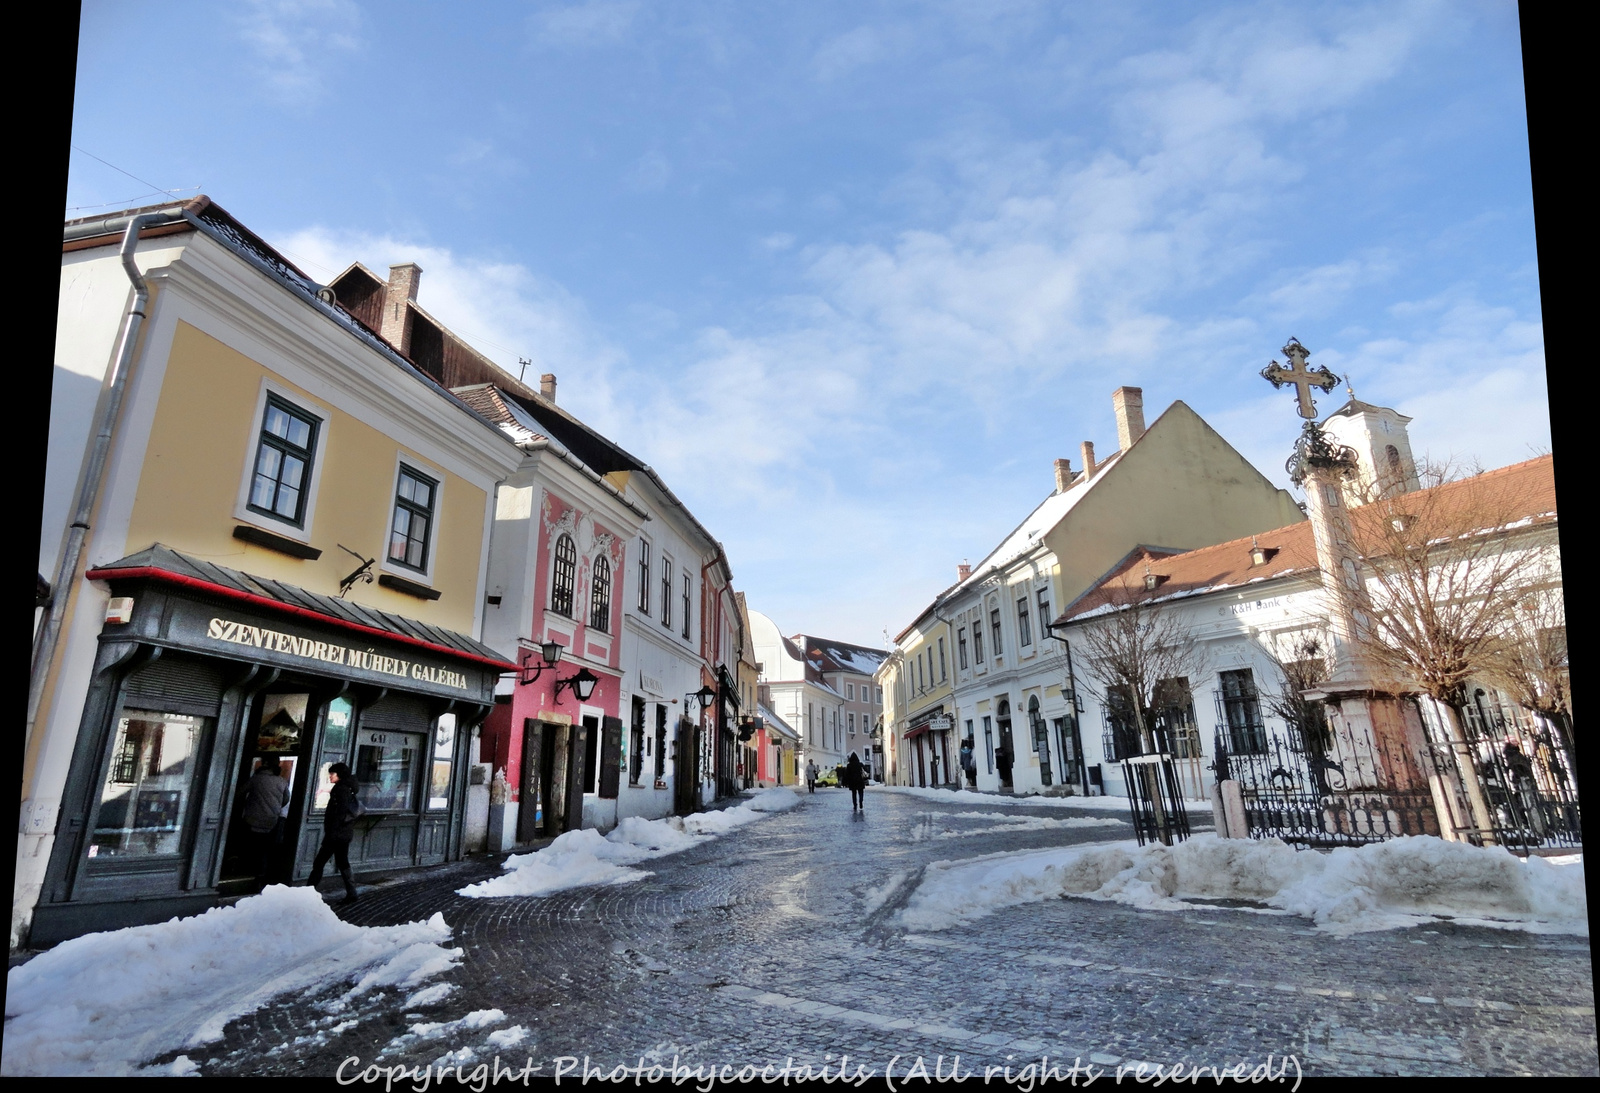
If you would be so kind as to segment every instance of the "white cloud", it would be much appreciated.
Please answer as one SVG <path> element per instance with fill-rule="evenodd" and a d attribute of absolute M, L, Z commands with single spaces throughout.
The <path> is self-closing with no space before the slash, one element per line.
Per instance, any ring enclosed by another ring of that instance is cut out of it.
<path fill-rule="evenodd" d="M 550 46 L 583 47 L 609 45 L 624 39 L 632 27 L 640 6 L 635 0 L 589 0 L 579 4 L 547 7 L 530 16 L 530 25 L 537 42 Z"/>
<path fill-rule="evenodd" d="M 361 12 L 352 0 L 252 0 L 238 16 L 240 33 L 257 58 L 257 74 L 271 95 L 289 105 L 305 105 L 321 97 L 324 90 L 324 72 L 334 54 L 348 53 L 361 49 Z"/>

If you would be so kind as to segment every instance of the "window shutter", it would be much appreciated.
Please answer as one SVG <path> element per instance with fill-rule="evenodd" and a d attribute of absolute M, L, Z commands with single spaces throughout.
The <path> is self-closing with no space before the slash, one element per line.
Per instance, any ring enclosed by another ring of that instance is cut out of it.
<path fill-rule="evenodd" d="M 623 723 L 620 718 L 609 716 L 603 718 L 598 795 L 602 798 L 615 799 L 619 796 L 621 739 Z"/>

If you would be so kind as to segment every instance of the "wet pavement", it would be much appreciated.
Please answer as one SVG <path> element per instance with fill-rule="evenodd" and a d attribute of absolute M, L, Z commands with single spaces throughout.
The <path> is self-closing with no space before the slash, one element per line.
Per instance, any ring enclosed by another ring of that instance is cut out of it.
<path fill-rule="evenodd" d="M 1044 1057 L 1064 1075 L 1075 1062 L 1109 1074 L 1137 1063 L 1215 1067 L 1291 1063 L 1307 1074 L 1593 1074 L 1599 1072 L 1588 939 L 1445 924 L 1337 938 L 1311 929 L 1306 919 L 1221 907 L 1172 914 L 1077 898 L 1025 904 L 951 930 L 909 934 L 894 918 L 932 861 L 1131 837 L 1130 825 L 1035 829 L 959 815 L 1000 810 L 869 791 L 865 813 L 853 816 L 846 791 L 826 789 L 801 804 L 683 853 L 644 863 L 654 874 L 640 883 L 534 897 L 466 899 L 454 890 L 499 871 L 493 862 L 468 862 L 369 891 L 344 917 L 362 925 L 389 925 L 443 913 L 466 956 L 442 981 L 456 988 L 434 1004 L 402 1009 L 403 993 L 372 997 L 335 1016 L 302 998 L 235 1021 L 209 1050 L 187 1052 L 209 1074 L 355 1074 L 363 1067 L 481 1062 L 554 1074 L 560 1057 L 574 1057 L 610 1073 L 616 1066 L 752 1067 L 847 1064 L 903 1074 L 918 1060 L 983 1076 L 984 1066 L 1021 1068 Z M 449 1022 L 490 1007 L 505 1015 L 478 1028 L 411 1033 L 412 1025 Z M 1022 815 L 1115 817 L 1104 811 L 1010 808 Z"/>

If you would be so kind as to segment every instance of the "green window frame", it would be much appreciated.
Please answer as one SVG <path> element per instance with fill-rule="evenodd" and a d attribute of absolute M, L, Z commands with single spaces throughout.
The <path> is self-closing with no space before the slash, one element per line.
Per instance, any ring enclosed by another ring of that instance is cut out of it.
<path fill-rule="evenodd" d="M 438 481 L 402 463 L 399 470 L 388 554 L 388 562 L 424 573 L 428 570 L 430 539 L 438 493 Z"/>

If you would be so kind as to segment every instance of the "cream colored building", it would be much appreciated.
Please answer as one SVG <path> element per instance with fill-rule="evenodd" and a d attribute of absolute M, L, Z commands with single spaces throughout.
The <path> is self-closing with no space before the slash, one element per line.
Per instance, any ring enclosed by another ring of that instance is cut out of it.
<path fill-rule="evenodd" d="M 304 877 L 320 836 L 329 763 L 356 766 L 372 820 L 351 849 L 358 866 L 393 868 L 445 860 L 460 853 L 471 729 L 492 704 L 496 677 L 513 666 L 479 641 L 495 487 L 521 458 L 508 439 L 468 410 L 427 371 L 353 318 L 333 297 L 222 209 L 203 199 L 66 224 L 39 573 L 51 581 L 51 604 L 37 635 L 22 763 L 23 803 L 11 932 L 12 946 L 202 909 L 253 879 L 235 818 L 239 788 L 264 758 L 284 763 L 292 788 L 283 873 Z"/>

